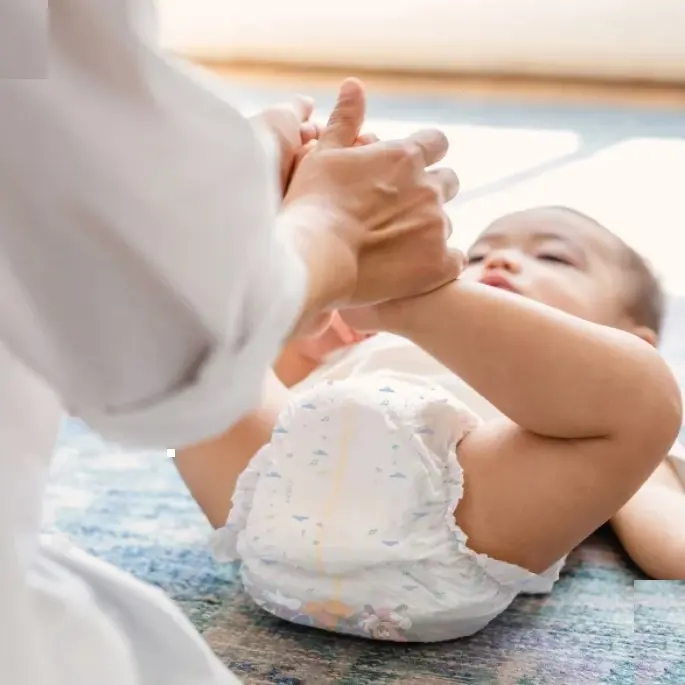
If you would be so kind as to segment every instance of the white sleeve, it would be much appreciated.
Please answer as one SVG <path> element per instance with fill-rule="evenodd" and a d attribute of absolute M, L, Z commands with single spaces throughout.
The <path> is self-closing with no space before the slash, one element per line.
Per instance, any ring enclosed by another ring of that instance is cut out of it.
<path fill-rule="evenodd" d="M 144 445 L 179 447 L 222 431 L 258 401 L 264 373 L 300 311 L 306 288 L 306 269 L 291 247 L 275 231 L 278 177 L 273 144 L 203 81 L 196 81 L 156 49 L 154 6 L 146 0 L 50 0 L 48 78 L 36 78 L 14 58 L 0 67 L 0 340 L 27 365 L 45 377 L 62 396 L 68 409 L 111 439 Z M 38 65 L 45 21 L 35 0 L 3 0 L 0 45 L 8 36 L 29 35 L 34 42 L 21 48 Z"/>

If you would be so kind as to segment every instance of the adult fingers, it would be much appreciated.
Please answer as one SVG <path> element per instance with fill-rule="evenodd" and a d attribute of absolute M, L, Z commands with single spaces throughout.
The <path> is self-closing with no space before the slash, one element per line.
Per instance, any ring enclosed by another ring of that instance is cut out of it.
<path fill-rule="evenodd" d="M 463 270 L 465 265 L 465 257 L 462 251 L 455 248 L 448 248 L 446 271 L 448 280 L 453 280 L 459 277 Z"/>
<path fill-rule="evenodd" d="M 428 129 L 414 132 L 403 141 L 410 149 L 418 149 L 425 167 L 431 166 L 444 158 L 449 148 L 449 141 L 442 131 L 435 129 Z"/>
<path fill-rule="evenodd" d="M 460 187 L 459 179 L 455 171 L 446 167 L 442 167 L 433 169 L 428 172 L 429 182 L 435 187 L 444 203 L 446 203 L 454 199 L 458 194 Z"/>
<path fill-rule="evenodd" d="M 444 226 L 445 240 L 447 241 L 451 238 L 453 231 L 453 225 L 451 219 L 445 212 L 444 217 Z"/>
<path fill-rule="evenodd" d="M 380 141 L 379 137 L 375 134 L 371 133 L 365 133 L 360 135 L 359 135 L 355 143 L 355 146 L 363 146 L 372 144 L 376 143 Z"/>
<path fill-rule="evenodd" d="M 312 141 L 315 141 L 319 139 L 323 131 L 323 127 L 321 125 L 311 121 L 303 122 L 300 127 L 301 145 L 306 145 Z"/>
<path fill-rule="evenodd" d="M 338 148 L 351 147 L 355 144 L 364 121 L 366 106 L 366 97 L 363 85 L 358 79 L 346 79 L 341 86 L 336 103 L 330 116 L 327 124 L 320 138 L 320 147 L 325 148 Z"/>

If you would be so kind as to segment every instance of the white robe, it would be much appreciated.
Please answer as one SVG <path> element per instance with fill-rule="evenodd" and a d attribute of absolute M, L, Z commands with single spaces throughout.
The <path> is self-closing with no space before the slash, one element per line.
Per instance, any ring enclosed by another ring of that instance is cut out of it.
<path fill-rule="evenodd" d="M 39 544 L 41 508 L 50 457 L 64 407 L 83 418 L 109 438 L 138 446 L 177 447 L 217 434 L 257 402 L 263 374 L 301 308 L 306 284 L 305 268 L 276 230 L 277 173 L 272 144 L 216 93 L 191 77 L 156 49 L 154 10 L 149 0 L 51 0 L 49 23 L 46 0 L 2 0 L 0 19 L 0 684 L 26 685 L 210 685 L 235 682 L 177 610 L 160 593 L 72 549 L 46 549 Z"/>

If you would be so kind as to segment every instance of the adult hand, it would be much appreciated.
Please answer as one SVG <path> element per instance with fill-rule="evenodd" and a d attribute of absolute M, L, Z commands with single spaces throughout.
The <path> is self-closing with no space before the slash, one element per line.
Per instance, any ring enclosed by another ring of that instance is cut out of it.
<path fill-rule="evenodd" d="M 316 140 L 322 129 L 310 120 L 314 107 L 314 101 L 310 98 L 303 96 L 296 96 L 289 102 L 267 108 L 251 118 L 265 126 L 275 138 L 280 157 L 280 169 L 281 191 L 285 192 L 297 160 L 303 149 L 311 142 Z"/>
<path fill-rule="evenodd" d="M 448 150 L 448 141 L 440 131 L 431 130 L 418 132 L 402 140 L 356 145 L 365 114 L 365 96 L 361 83 L 349 79 L 343 85 L 331 117 L 317 145 L 301 160 L 284 199 L 284 215 L 299 216 L 295 238 L 310 270 L 310 314 L 332 306 L 356 306 L 415 295 L 434 289 L 456 278 L 461 271 L 463 259 L 460 253 L 448 249 L 446 242 L 451 225 L 442 204 L 454 198 L 458 191 L 458 179 L 451 169 L 425 169 L 440 161 Z"/>

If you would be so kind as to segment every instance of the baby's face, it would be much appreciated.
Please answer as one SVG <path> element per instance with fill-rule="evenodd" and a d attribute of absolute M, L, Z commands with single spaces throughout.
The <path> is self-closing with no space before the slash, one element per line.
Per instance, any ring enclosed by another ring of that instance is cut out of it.
<path fill-rule="evenodd" d="M 621 327 L 624 307 L 621 293 L 625 286 L 621 273 L 617 246 L 612 236 L 582 217 L 558 209 L 535 209 L 508 215 L 497 220 L 484 231 L 468 252 L 468 264 L 462 276 L 463 280 L 477 282 L 511 291 L 591 321 L 606 325 Z"/>

